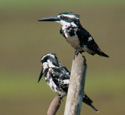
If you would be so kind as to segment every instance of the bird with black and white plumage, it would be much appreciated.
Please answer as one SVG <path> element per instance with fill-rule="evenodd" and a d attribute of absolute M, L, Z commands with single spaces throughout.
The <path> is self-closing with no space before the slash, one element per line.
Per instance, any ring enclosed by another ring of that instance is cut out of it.
<path fill-rule="evenodd" d="M 43 56 L 42 55 L 41 62 L 42 67 L 39 77 L 38 82 L 40 81 L 43 75 L 44 75 L 46 81 L 49 86 L 52 90 L 58 94 L 58 96 L 62 98 L 67 95 L 69 83 L 70 77 L 70 73 L 66 67 L 62 65 L 61 64 L 58 59 L 57 56 L 53 53 L 49 53 L 47 54 Z M 83 101 L 83 102 L 90 106 L 91 107 L 97 112 L 99 111 L 92 105 L 92 101 L 93 102 L 84 92 Z"/>
<path fill-rule="evenodd" d="M 64 36 L 66 40 L 75 50 L 75 54 L 81 53 L 82 52 L 86 52 L 92 55 L 98 54 L 99 56 L 108 57 L 109 57 L 108 55 L 101 51 L 101 50 L 93 38 L 87 30 L 83 28 L 81 24 L 80 23 L 80 19 L 79 21 L 80 16 L 79 15 L 72 12 L 63 12 L 65 13 L 61 13 L 56 16 L 49 17 L 40 19 L 37 21 L 54 21 L 61 24 L 62 26 L 61 30 L 60 28 L 60 33 Z"/>

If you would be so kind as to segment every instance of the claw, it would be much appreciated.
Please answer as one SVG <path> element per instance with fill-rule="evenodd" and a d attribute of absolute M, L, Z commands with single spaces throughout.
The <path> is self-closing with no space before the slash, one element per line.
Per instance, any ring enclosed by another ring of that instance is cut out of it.
<path fill-rule="evenodd" d="M 73 59 L 75 59 L 75 54 L 77 57 L 78 54 L 84 52 L 82 51 L 75 50 L 73 55 Z"/>

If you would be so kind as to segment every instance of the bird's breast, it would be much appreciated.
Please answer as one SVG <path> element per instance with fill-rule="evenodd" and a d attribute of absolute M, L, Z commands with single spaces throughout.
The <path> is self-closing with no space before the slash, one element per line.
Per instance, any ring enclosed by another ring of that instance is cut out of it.
<path fill-rule="evenodd" d="M 73 48 L 79 50 L 81 49 L 80 44 L 80 42 L 78 38 L 76 37 L 78 36 L 73 36 L 71 37 L 67 37 L 66 39 L 68 43 L 70 43 Z"/>

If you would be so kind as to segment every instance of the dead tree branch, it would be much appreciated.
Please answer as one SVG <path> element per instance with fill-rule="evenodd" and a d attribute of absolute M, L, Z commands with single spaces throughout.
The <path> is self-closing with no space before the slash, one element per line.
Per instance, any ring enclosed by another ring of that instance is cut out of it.
<path fill-rule="evenodd" d="M 85 57 L 81 55 L 83 54 L 79 53 L 77 56 L 76 54 L 74 59 L 73 59 L 71 72 L 70 81 L 68 92 L 67 98 L 66 102 L 64 115 L 80 115 L 81 108 L 82 102 L 83 94 L 85 83 L 85 78 L 87 66 Z"/>
<path fill-rule="evenodd" d="M 57 96 L 52 100 L 52 101 L 48 109 L 47 115 L 55 115 L 60 106 L 62 98 L 61 98 Z"/>

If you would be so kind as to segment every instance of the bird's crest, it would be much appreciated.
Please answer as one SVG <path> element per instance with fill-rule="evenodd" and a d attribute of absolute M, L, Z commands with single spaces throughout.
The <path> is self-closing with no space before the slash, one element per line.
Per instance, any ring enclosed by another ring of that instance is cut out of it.
<path fill-rule="evenodd" d="M 58 66 L 59 65 L 58 58 L 57 59 L 56 54 L 52 53 L 49 53 L 47 54 L 42 57 L 41 58 L 41 63 L 43 63 L 47 62 L 48 64 L 48 61 L 52 63 L 54 65 Z"/>
<path fill-rule="evenodd" d="M 58 15 L 63 16 L 69 18 L 74 18 L 79 19 L 81 17 L 79 15 L 72 12 L 63 12 L 65 13 L 61 13 Z"/>

